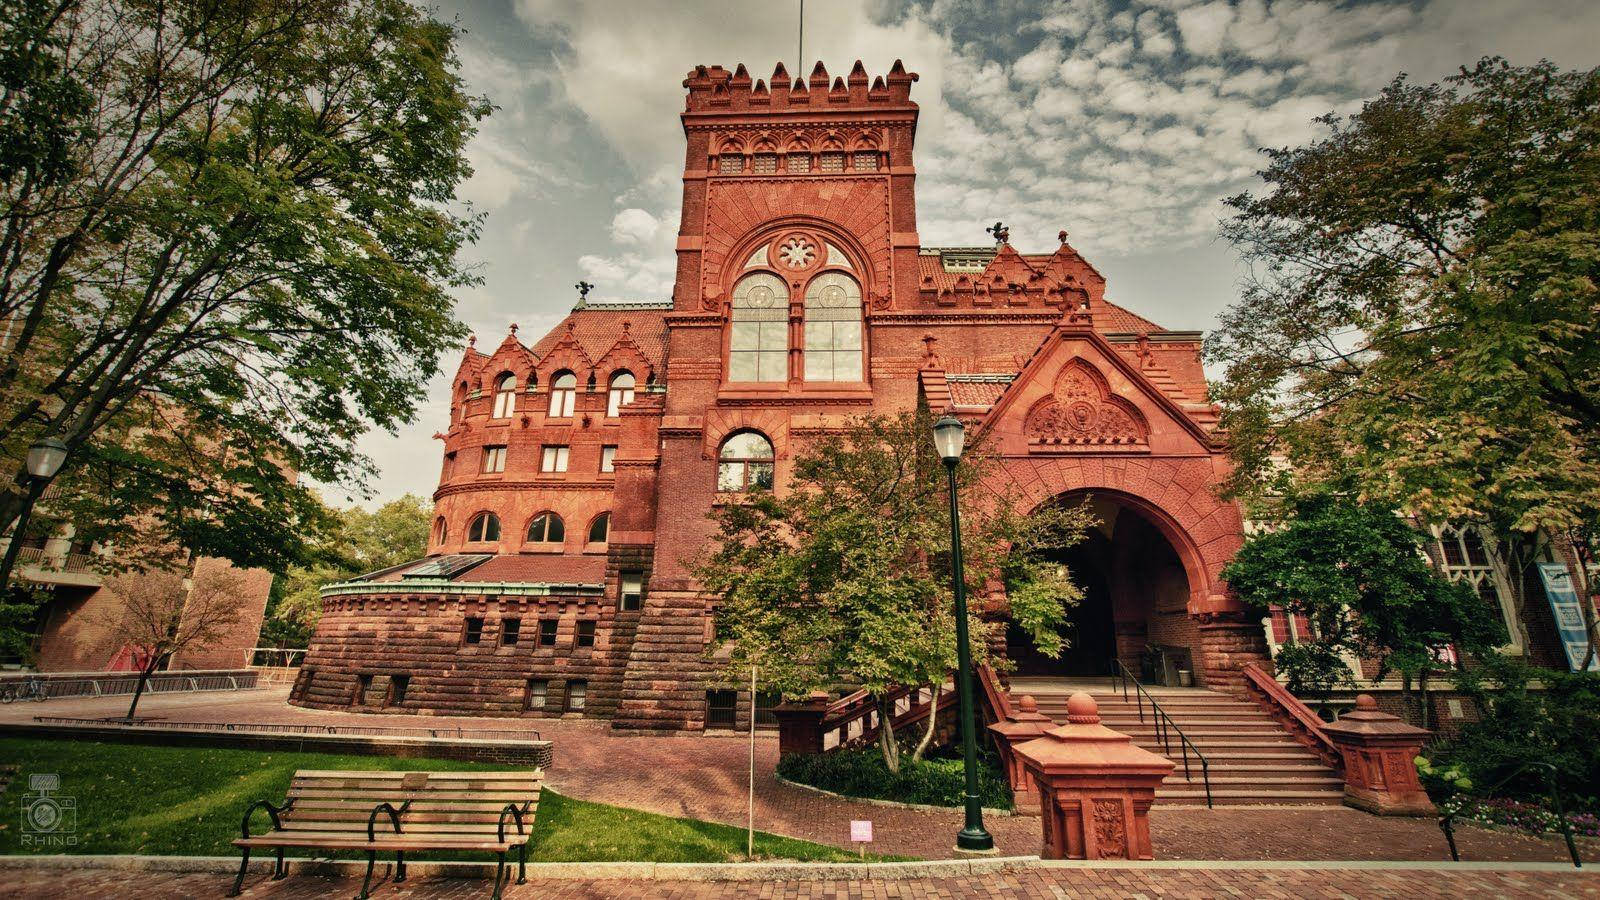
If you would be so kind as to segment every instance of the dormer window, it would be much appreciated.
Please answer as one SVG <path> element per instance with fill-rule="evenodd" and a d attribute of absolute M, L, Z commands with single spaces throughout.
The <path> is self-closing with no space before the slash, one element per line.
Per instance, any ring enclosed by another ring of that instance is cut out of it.
<path fill-rule="evenodd" d="M 618 416 L 621 407 L 633 402 L 635 395 L 635 377 L 631 372 L 623 371 L 613 376 L 608 394 L 607 417 L 614 418 Z"/>
<path fill-rule="evenodd" d="M 575 374 L 569 371 L 564 371 L 557 374 L 552 382 L 548 416 L 562 418 L 569 418 L 574 415 L 577 380 Z"/>
<path fill-rule="evenodd" d="M 498 419 L 511 417 L 515 410 L 515 402 L 517 381 L 514 375 L 508 373 L 500 377 L 496 383 L 492 417 Z"/>

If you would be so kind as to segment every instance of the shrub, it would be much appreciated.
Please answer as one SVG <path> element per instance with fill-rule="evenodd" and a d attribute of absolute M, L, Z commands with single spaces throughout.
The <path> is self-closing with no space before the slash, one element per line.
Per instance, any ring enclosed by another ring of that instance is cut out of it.
<path fill-rule="evenodd" d="M 799 783 L 850 796 L 959 808 L 965 801 L 964 767 L 960 758 L 928 758 L 914 762 L 908 755 L 901 758 L 901 772 L 891 775 L 877 749 L 842 750 L 816 755 L 789 754 L 781 758 L 776 771 L 781 777 Z M 991 756 L 980 756 L 978 793 L 983 806 L 1011 810 L 1013 802 L 1008 784 Z"/>
<path fill-rule="evenodd" d="M 1568 809 L 1600 811 L 1600 742 L 1600 675 L 1536 669 L 1517 659 L 1488 654 L 1481 666 L 1456 675 L 1457 688 L 1474 700 L 1481 719 L 1463 725 L 1456 737 L 1439 742 L 1428 755 L 1435 768 L 1459 767 L 1470 779 L 1476 790 L 1521 800 L 1542 799 L 1545 794 L 1544 779 L 1536 772 L 1528 772 L 1495 791 L 1495 784 L 1522 762 L 1548 762 L 1555 766 Z"/>

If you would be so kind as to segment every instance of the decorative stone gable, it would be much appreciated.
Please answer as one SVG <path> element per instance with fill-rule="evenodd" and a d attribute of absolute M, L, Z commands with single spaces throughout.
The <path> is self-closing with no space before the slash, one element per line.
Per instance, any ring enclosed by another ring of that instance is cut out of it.
<path fill-rule="evenodd" d="M 1137 408 L 1124 399 L 1112 396 L 1103 376 L 1083 359 L 1074 359 L 1063 366 L 1055 381 L 1052 393 L 1034 403 L 1025 419 L 1024 430 L 1032 450 L 1045 451 L 1066 447 L 1098 447 L 1107 445 L 1148 446 L 1148 428 Z"/>

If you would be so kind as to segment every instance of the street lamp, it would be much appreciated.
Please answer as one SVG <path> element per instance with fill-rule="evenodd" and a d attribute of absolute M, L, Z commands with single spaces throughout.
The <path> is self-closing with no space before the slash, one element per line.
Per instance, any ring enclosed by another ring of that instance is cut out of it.
<path fill-rule="evenodd" d="M 62 441 L 47 437 L 34 442 L 27 451 L 25 465 L 29 483 L 25 501 L 16 519 L 3 558 L 0 562 L 0 591 L 9 588 L 10 579 L 33 507 L 50 482 L 56 475 L 65 461 L 68 448 Z"/>
<path fill-rule="evenodd" d="M 978 787 L 976 725 L 971 668 L 971 658 L 960 533 L 956 472 L 964 446 L 964 427 L 957 417 L 947 414 L 933 425 L 933 441 L 947 471 L 952 538 L 951 559 L 958 647 L 957 685 L 958 689 L 958 711 L 962 735 L 965 777 L 965 826 L 957 835 L 957 849 L 969 851 L 988 851 L 994 848 L 993 837 L 984 829 Z"/>

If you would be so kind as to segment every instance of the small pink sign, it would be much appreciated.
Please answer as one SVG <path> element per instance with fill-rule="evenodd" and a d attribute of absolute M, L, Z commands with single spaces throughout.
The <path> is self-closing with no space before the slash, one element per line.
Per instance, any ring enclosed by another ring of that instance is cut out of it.
<path fill-rule="evenodd" d="M 873 842 L 873 826 L 871 820 L 852 820 L 850 825 L 851 841 L 860 843 Z"/>

